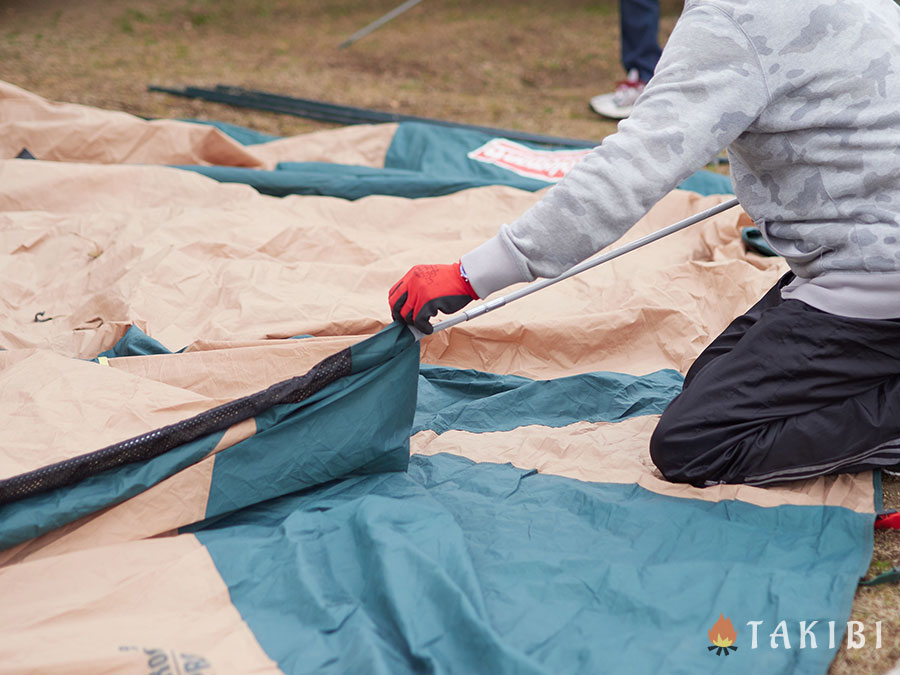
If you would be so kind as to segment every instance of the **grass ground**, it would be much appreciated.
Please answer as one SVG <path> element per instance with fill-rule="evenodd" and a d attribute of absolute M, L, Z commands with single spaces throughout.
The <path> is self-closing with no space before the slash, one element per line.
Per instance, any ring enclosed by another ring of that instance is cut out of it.
<path fill-rule="evenodd" d="M 599 119 L 587 107 L 591 95 L 611 90 L 620 72 L 616 0 L 557 0 L 552 4 L 536 0 L 428 0 L 347 50 L 336 47 L 346 37 L 398 4 L 399 0 L 84 0 L 0 0 L 0 78 L 49 98 L 127 111 L 145 117 L 185 117 L 222 120 L 279 135 L 292 135 L 326 127 L 303 119 L 146 92 L 147 84 L 208 86 L 223 83 L 344 104 L 561 136 L 597 139 L 615 131 L 615 124 Z M 900 596 L 895 585 L 859 589 L 851 618 L 867 622 L 883 621 L 884 648 L 842 649 L 831 669 L 832 675 L 884 673 L 900 658 Z M 877 532 L 870 576 L 900 564 L 900 535 Z M 683 3 L 663 0 L 662 38 L 670 32 Z M 900 480 L 888 477 L 883 484 L 886 508 L 900 508 Z"/>

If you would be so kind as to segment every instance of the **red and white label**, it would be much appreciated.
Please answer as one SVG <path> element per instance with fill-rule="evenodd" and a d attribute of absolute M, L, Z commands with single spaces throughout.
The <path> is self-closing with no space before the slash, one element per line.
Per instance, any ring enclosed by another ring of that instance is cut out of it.
<path fill-rule="evenodd" d="M 579 161 L 586 155 L 590 153 L 591 149 L 577 150 L 543 150 L 533 149 L 512 141 L 496 137 L 484 145 L 470 152 L 467 156 L 474 160 L 494 165 L 513 172 L 521 176 L 549 182 L 558 182 Z"/>

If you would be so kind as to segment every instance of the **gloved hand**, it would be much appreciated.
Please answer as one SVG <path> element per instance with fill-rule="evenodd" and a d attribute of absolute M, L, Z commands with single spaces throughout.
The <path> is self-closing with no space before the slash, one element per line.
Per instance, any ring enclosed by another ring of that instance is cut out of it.
<path fill-rule="evenodd" d="M 461 275 L 460 262 L 451 264 L 437 265 L 417 265 L 410 269 L 404 276 L 389 292 L 389 301 L 393 318 L 413 325 L 422 333 L 431 334 L 433 329 L 428 320 L 439 312 L 454 313 L 478 297 L 467 280 Z"/>

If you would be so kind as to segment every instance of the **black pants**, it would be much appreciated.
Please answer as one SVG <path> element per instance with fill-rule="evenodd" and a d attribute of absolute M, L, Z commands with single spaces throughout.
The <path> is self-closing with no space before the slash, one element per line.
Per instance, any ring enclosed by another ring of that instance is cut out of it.
<path fill-rule="evenodd" d="M 861 320 L 832 315 L 795 300 L 782 300 L 779 289 L 794 277 L 789 273 L 744 315 L 737 318 L 697 359 L 686 376 L 683 390 L 666 409 L 649 443 L 652 460 L 668 480 L 702 486 L 720 483 L 744 483 L 760 485 L 827 474 L 879 468 L 900 463 L 900 320 Z"/>

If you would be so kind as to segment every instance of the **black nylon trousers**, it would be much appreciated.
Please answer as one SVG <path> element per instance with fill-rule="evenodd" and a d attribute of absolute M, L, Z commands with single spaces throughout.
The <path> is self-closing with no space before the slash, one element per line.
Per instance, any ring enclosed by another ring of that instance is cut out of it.
<path fill-rule="evenodd" d="M 753 307 L 737 319 L 699 356 L 686 375 L 683 391 L 667 407 L 650 441 L 651 458 L 668 480 L 703 486 L 721 483 L 767 484 L 828 474 L 880 468 L 900 463 L 900 320 L 857 320 L 823 312 L 796 300 L 782 300 L 779 289 L 794 278 L 790 272 Z"/>

